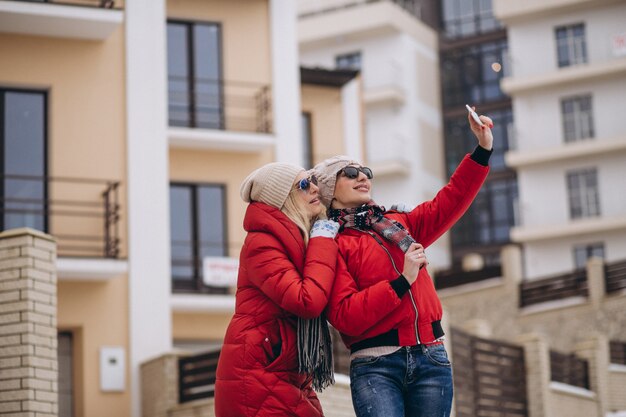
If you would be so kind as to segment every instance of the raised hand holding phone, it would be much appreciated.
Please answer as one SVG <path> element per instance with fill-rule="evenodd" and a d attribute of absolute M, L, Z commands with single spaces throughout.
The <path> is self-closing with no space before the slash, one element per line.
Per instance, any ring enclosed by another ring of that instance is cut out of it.
<path fill-rule="evenodd" d="M 475 112 L 475 108 L 466 104 L 466 108 L 468 111 L 468 118 L 471 129 L 477 138 L 480 146 L 488 150 L 491 150 L 493 146 L 493 136 L 491 130 L 493 127 L 493 120 L 486 116 L 480 116 Z"/>

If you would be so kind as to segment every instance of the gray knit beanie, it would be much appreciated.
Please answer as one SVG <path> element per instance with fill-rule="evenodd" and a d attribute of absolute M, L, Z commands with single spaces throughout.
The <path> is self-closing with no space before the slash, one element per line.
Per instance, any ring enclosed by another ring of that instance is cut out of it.
<path fill-rule="evenodd" d="M 246 202 L 256 201 L 264 203 L 274 207 L 280 210 L 283 206 L 293 188 L 295 180 L 300 172 L 304 171 L 304 169 L 295 165 L 287 163 L 274 162 L 265 165 L 252 172 L 243 182 L 240 189 L 241 198 Z"/>
<path fill-rule="evenodd" d="M 357 161 L 352 159 L 347 156 L 342 155 L 338 155 L 327 159 L 317 164 L 313 169 L 318 180 L 319 194 L 321 202 L 328 208 L 332 201 L 334 194 L 336 181 L 338 173 L 344 168 L 349 165 L 362 165 Z"/>

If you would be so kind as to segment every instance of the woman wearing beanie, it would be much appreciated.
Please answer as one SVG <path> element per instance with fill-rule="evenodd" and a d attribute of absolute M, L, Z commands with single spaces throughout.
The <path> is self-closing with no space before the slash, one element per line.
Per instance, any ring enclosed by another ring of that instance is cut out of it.
<path fill-rule="evenodd" d="M 334 240 L 339 224 L 328 220 L 316 220 L 326 212 L 319 198 L 316 178 L 299 166 L 283 163 L 270 163 L 251 173 L 243 182 L 240 192 L 243 200 L 250 203 L 246 212 L 243 225 L 247 233 L 240 255 L 235 312 L 227 330 L 217 369 L 215 389 L 215 412 L 217 417 L 244 416 L 300 416 L 311 417 L 324 416 L 321 407 L 313 388 L 321 390 L 333 382 L 332 365 L 332 347 L 324 312 L 333 283 L 337 258 L 337 246 Z"/>
<path fill-rule="evenodd" d="M 447 185 L 439 191 L 433 200 L 422 203 L 409 212 L 388 211 L 371 201 L 372 171 L 347 157 L 339 156 L 325 160 L 314 168 L 319 181 L 320 197 L 329 210 L 328 217 L 339 222 L 340 228 L 337 240 L 340 256 L 336 276 L 327 311 L 328 320 L 340 333 L 345 344 L 351 351 L 350 379 L 353 405 L 357 416 L 418 417 L 450 416 L 453 391 L 451 367 L 443 344 L 442 315 L 441 304 L 426 268 L 427 262 L 424 250 L 452 226 L 465 212 L 477 194 L 488 173 L 488 162 L 492 149 L 491 119 L 480 115 L 484 128 L 469 118 L 471 128 L 478 140 L 479 146 L 461 162 Z"/>

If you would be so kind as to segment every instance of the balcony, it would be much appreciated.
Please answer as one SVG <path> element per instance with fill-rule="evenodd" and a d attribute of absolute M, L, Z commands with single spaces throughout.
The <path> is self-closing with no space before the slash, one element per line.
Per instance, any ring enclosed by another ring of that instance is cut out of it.
<path fill-rule="evenodd" d="M 515 2 L 508 0 L 493 0 L 493 7 L 494 15 L 501 21 L 508 24 L 517 21 L 526 21 L 535 18 L 562 15 L 570 11 L 577 11 L 599 7 L 603 4 L 607 5 L 611 4 L 611 0 L 561 0 L 557 2 L 547 2 L 540 0 L 532 0 L 521 2 Z"/>
<path fill-rule="evenodd" d="M 124 17 L 123 11 L 115 7 L 115 2 L 111 0 L 87 0 L 43 1 L 6 0 L 0 2 L 0 32 L 39 36 L 98 41 L 105 41 L 118 28 L 122 25 Z"/>
<path fill-rule="evenodd" d="M 364 82 L 363 101 L 369 107 L 388 106 L 392 106 L 396 107 L 404 105 L 406 98 L 405 86 L 403 84 L 403 74 L 401 64 L 397 62 L 393 62 L 382 63 L 368 73 L 367 79 Z"/>
<path fill-rule="evenodd" d="M 550 239 L 569 238 L 575 236 L 596 233 L 608 232 L 626 229 L 626 216 L 614 216 L 610 217 L 584 218 L 573 221 L 562 222 L 564 224 L 550 224 L 530 226 L 519 226 L 512 228 L 510 232 L 511 240 L 518 243 L 526 243 L 535 241 L 542 241 Z"/>
<path fill-rule="evenodd" d="M 257 152 L 269 149 L 274 146 L 275 140 L 272 134 L 272 101 L 270 85 L 250 82 L 216 80 L 196 78 L 193 82 L 185 77 L 169 76 L 169 142 L 171 147 L 178 148 L 205 149 L 242 152 Z"/>
<path fill-rule="evenodd" d="M 404 136 L 397 134 L 391 137 L 390 140 L 378 144 L 369 150 L 370 155 L 368 156 L 367 163 L 377 177 L 398 176 L 406 176 L 410 174 L 411 168 L 411 161 L 407 155 L 408 141 Z"/>
<path fill-rule="evenodd" d="M 0 205 L 0 213 L 3 229 L 22 227 L 30 227 L 51 234 L 57 241 L 57 266 L 59 279 L 95 281 L 106 280 L 125 273 L 127 269 L 126 261 L 120 259 L 120 242 L 119 231 L 120 225 L 119 182 L 115 181 L 54 177 L 42 177 L 22 175 L 3 175 L 2 180 L 4 196 Z"/>

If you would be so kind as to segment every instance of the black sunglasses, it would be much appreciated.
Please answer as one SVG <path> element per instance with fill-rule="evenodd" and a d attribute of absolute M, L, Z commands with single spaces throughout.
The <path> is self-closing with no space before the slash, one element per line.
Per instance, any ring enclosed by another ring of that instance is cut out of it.
<path fill-rule="evenodd" d="M 295 188 L 303 191 L 307 191 L 310 187 L 311 183 L 317 186 L 318 182 L 316 175 L 312 175 L 307 178 L 304 178 L 297 182 Z"/>
<path fill-rule="evenodd" d="M 368 167 L 363 167 L 347 166 L 341 170 L 341 173 L 345 176 L 350 179 L 355 179 L 358 177 L 359 173 L 360 172 L 364 173 L 368 180 L 373 178 L 373 174 L 372 170 Z"/>

